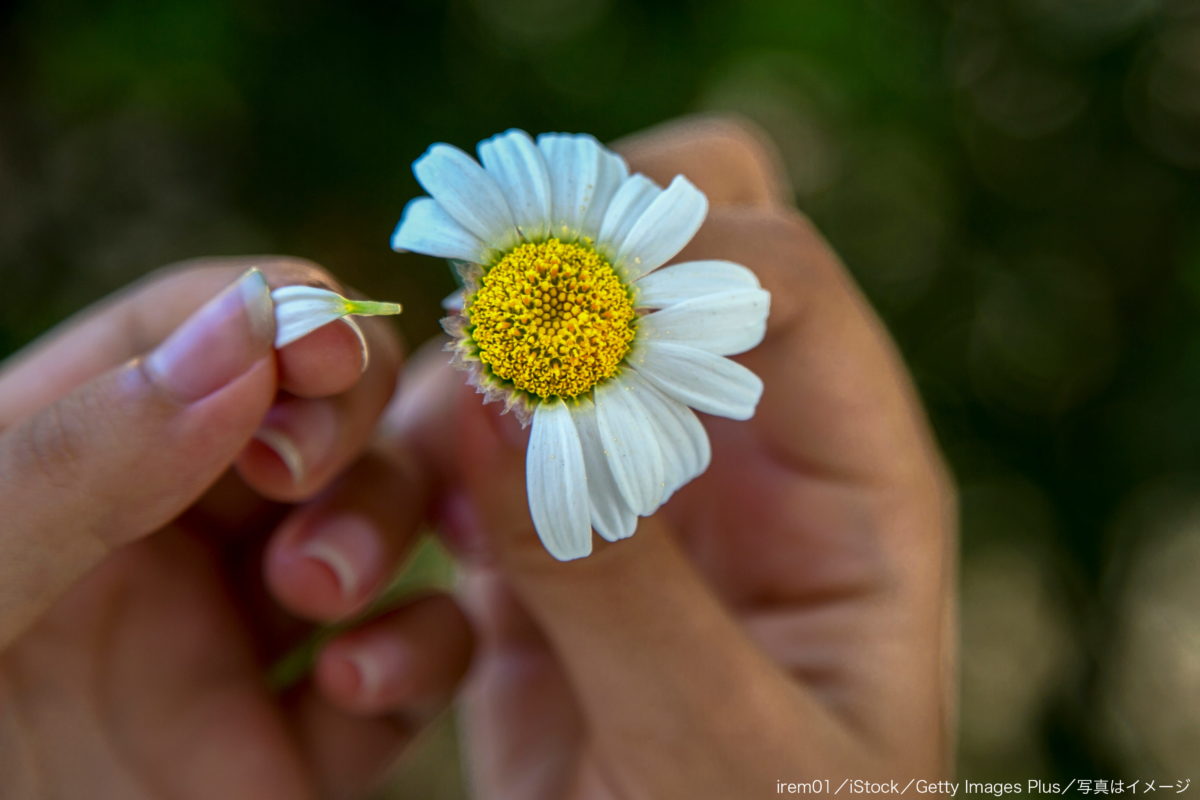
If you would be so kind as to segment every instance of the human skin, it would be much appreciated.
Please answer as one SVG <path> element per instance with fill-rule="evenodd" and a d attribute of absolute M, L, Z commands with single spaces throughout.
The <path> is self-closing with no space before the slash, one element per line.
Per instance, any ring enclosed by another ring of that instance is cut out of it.
<path fill-rule="evenodd" d="M 314 681 L 279 699 L 262 687 L 262 664 L 308 630 L 298 619 L 337 621 L 361 609 L 410 545 L 421 511 L 436 497 L 437 521 L 462 565 L 460 597 L 479 639 L 463 709 L 472 786 L 483 798 L 715 798 L 776 796 L 776 781 L 944 777 L 954 728 L 954 494 L 902 363 L 886 334 L 827 245 L 789 204 L 771 149 L 740 123 L 692 119 L 620 143 L 632 166 L 661 182 L 683 172 L 709 196 L 713 211 L 680 259 L 726 258 L 751 267 L 773 296 L 767 339 L 739 360 L 764 378 L 765 394 L 753 421 L 704 420 L 713 442 L 713 465 L 626 540 L 565 564 L 548 557 L 531 528 L 523 486 L 525 433 L 467 389 L 434 343 L 406 370 L 376 451 L 333 478 L 362 448 L 391 387 L 386 344 L 372 324 L 373 367 L 359 380 L 350 338 L 310 355 L 262 356 L 222 390 L 186 406 L 159 397 L 125 429 L 100 373 L 150 348 L 245 265 L 166 292 L 134 314 L 106 309 L 94 329 L 33 353 L 0 374 L 0 507 L 18 521 L 0 531 L 0 768 L 22 796 L 179 797 L 354 796 L 452 690 L 467 661 L 471 635 L 455 603 L 444 597 L 413 604 L 330 643 L 317 659 Z M 363 398 L 338 411 L 337 439 L 296 486 L 277 457 L 248 440 L 280 398 L 304 394 Z M 325 529 L 342 557 L 321 563 L 304 544 Z M 259 497 L 308 501 L 289 517 Z M 305 387 L 303 362 L 318 362 L 319 387 Z M 238 471 L 207 492 L 203 488 L 233 461 Z M 16 576 L 39 591 L 4 594 Z M 105 532 L 82 529 L 79 520 L 107 519 Z M 263 589 L 291 615 L 270 611 Z M 354 374 L 331 379 L 347 359 Z"/>
<path fill-rule="evenodd" d="M 466 388 L 435 350 L 419 354 L 389 418 L 395 444 L 439 466 L 441 526 L 463 565 L 461 597 L 480 638 L 462 713 L 475 795 L 487 798 L 743 798 L 776 796 L 776 784 L 811 780 L 943 778 L 949 773 L 954 729 L 956 513 L 952 487 L 897 349 L 826 242 L 790 204 L 774 153 L 759 134 L 739 122 L 697 118 L 665 126 L 617 144 L 632 167 L 663 184 L 681 172 L 707 194 L 712 210 L 701 231 L 675 261 L 720 257 L 747 265 L 773 295 L 766 339 L 738 360 L 761 377 L 766 388 L 754 419 L 744 423 L 701 416 L 713 442 L 712 466 L 621 543 L 598 543 L 588 558 L 561 564 L 544 553 L 530 521 L 523 483 L 526 432 Z"/>
<path fill-rule="evenodd" d="M 447 701 L 469 660 L 472 637 L 458 605 L 443 595 L 417 599 L 332 641 L 317 657 L 318 676 L 281 695 L 269 689 L 263 674 L 272 660 L 311 632 L 311 626 L 269 600 L 263 575 L 296 595 L 343 618 L 363 609 L 407 550 L 427 500 L 428 481 L 407 465 L 389 465 L 390 494 L 342 492 L 383 526 L 378 537 L 330 505 L 286 506 L 345 486 L 367 486 L 384 468 L 378 457 L 345 467 L 360 456 L 395 385 L 401 350 L 385 323 L 364 322 L 367 352 L 349 327 L 338 322 L 276 352 L 268 288 L 253 275 L 193 314 L 255 264 L 274 285 L 299 283 L 338 288 L 330 275 L 305 261 L 265 257 L 198 261 L 166 269 L 54 331 L 0 368 L 0 782 L 5 798 L 302 798 L 359 796 L 427 718 Z M 346 679 L 347 662 L 375 650 L 392 655 L 399 647 L 414 654 L 399 673 L 371 686 Z M 296 473 L 253 436 L 265 427 L 286 433 L 301 460 Z"/>

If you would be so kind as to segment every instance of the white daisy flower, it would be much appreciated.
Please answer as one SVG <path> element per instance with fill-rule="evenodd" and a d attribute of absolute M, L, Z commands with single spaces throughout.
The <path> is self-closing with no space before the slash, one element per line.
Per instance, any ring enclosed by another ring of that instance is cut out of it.
<path fill-rule="evenodd" d="M 707 214 L 706 196 L 680 175 L 664 190 L 587 135 L 543 134 L 535 141 L 522 130 L 510 130 L 478 144 L 479 163 L 453 145 L 435 144 L 413 165 L 415 176 L 430 196 L 410 201 L 392 238 L 393 249 L 447 258 L 454 262 L 464 283 L 461 299 L 447 304 L 458 311 L 445 320 L 456 363 L 468 369 L 472 383 L 490 400 L 498 399 L 533 427 L 526 456 L 527 497 L 535 528 L 550 554 L 563 561 L 590 554 L 592 529 L 609 542 L 632 536 L 639 516 L 652 514 L 679 488 L 706 470 L 711 454 L 707 433 L 692 409 L 737 420 L 752 417 L 763 388 L 759 377 L 726 357 L 755 347 L 764 336 L 770 298 L 749 269 L 727 261 L 695 261 L 663 267 L 695 234 Z"/>

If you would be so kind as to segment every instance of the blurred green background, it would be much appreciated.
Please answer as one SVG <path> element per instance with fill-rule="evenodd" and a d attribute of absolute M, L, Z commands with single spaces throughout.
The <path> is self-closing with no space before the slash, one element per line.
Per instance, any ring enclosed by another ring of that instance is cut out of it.
<path fill-rule="evenodd" d="M 0 5 L 0 354 L 9 353 L 75 310 L 162 264 L 195 255 L 278 252 L 312 257 L 377 298 L 401 298 L 409 309 L 400 323 L 413 342 L 436 332 L 437 300 L 453 287 L 448 271 L 388 251 L 388 238 L 406 200 L 419 192 L 408 167 L 432 140 L 465 146 L 502 129 L 589 131 L 606 140 L 687 112 L 732 110 L 757 121 L 779 142 L 800 205 L 830 238 L 885 319 L 907 357 L 961 486 L 963 505 L 963 776 L 979 779 L 1049 777 L 1191 778 L 1200 752 L 1200 137 L 1200 3 L 1195 0 L 722 0 L 464 0 L 366 4 L 240 0 L 122 2 L 46 1 Z M 451 730 L 443 724 L 399 770 L 396 784 L 426 799 L 461 796 Z"/>

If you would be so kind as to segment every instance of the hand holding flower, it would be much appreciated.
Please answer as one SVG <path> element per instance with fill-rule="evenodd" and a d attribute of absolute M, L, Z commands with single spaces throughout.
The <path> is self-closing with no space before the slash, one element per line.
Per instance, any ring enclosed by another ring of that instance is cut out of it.
<path fill-rule="evenodd" d="M 391 418 L 401 447 L 421 449 L 443 474 L 442 527 L 467 566 L 462 596 L 482 638 L 473 681 L 467 692 L 467 735 L 473 773 L 482 796 L 504 798 L 619 797 L 745 797 L 773 795 L 776 780 L 857 777 L 937 777 L 947 769 L 953 717 L 953 494 L 896 349 L 838 261 L 807 222 L 786 204 L 771 154 L 754 134 L 727 122 L 705 121 L 667 127 L 622 144 L 631 168 L 664 183 L 681 172 L 708 196 L 712 209 L 696 236 L 675 260 L 743 263 L 772 295 L 766 338 L 736 361 L 762 379 L 763 396 L 750 422 L 703 419 L 712 447 L 711 467 L 638 525 L 637 535 L 565 564 L 548 557 L 536 540 L 524 477 L 544 451 L 530 446 L 520 429 L 462 389 L 440 353 L 428 352 L 415 362 Z M 713 391 L 716 385 L 698 371 L 697 390 Z"/>

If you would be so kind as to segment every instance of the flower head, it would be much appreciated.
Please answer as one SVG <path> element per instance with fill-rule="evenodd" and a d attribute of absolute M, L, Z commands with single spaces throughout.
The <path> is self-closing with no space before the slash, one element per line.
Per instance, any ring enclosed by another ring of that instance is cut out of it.
<path fill-rule="evenodd" d="M 461 301 L 445 322 L 455 359 L 488 400 L 499 400 L 533 426 L 526 458 L 527 493 L 535 528 L 551 555 L 564 560 L 590 554 L 592 529 L 611 542 L 633 535 L 637 518 L 652 513 L 678 489 L 706 469 L 711 455 L 707 434 L 692 409 L 741 420 L 752 416 L 763 387 L 756 375 L 725 357 L 753 348 L 764 336 L 770 297 L 747 268 L 727 261 L 694 261 L 664 267 L 691 239 L 708 213 L 705 195 L 680 175 L 664 190 L 641 174 L 630 175 L 624 160 L 587 135 L 543 134 L 535 141 L 523 131 L 511 130 L 479 143 L 479 162 L 451 145 L 435 144 L 414 165 L 415 174 L 430 196 L 411 200 L 393 236 L 392 247 L 451 259 L 464 283 Z"/>

